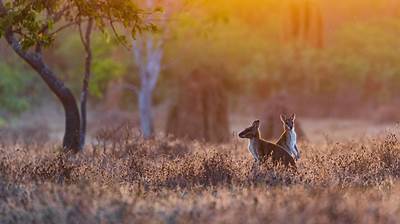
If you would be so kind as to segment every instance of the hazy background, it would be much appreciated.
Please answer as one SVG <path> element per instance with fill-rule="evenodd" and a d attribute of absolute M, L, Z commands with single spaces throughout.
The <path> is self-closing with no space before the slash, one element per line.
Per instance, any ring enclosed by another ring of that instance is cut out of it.
<path fill-rule="evenodd" d="M 268 113 L 275 110 L 276 102 L 284 104 L 290 112 L 296 112 L 308 139 L 318 141 L 328 135 L 345 137 L 379 132 L 393 126 L 399 118 L 400 74 L 399 54 L 400 50 L 400 2 L 393 0 L 355 0 L 337 1 L 317 0 L 313 1 L 265 0 L 205 0 L 194 1 L 175 11 L 168 21 L 161 73 L 154 93 L 155 123 L 157 133 L 165 133 L 172 105 L 180 102 L 178 98 L 190 93 L 190 82 L 202 82 L 190 76 L 196 73 L 206 78 L 217 77 L 217 87 L 224 93 L 229 120 L 229 132 L 237 132 L 255 118 L 265 120 Z M 132 51 L 117 43 L 97 30 L 93 39 L 93 73 L 90 85 L 89 114 L 89 136 L 93 136 L 103 127 L 129 122 L 138 125 L 137 96 L 120 84 L 138 84 L 137 70 Z M 50 138 L 61 139 L 64 124 L 62 108 L 36 73 L 28 66 L 1 40 L 0 45 L 0 127 L 21 129 L 28 128 L 47 130 Z M 72 29 L 60 33 L 54 45 L 45 52 L 46 59 L 59 77 L 79 96 L 83 72 L 84 52 L 77 32 Z"/>

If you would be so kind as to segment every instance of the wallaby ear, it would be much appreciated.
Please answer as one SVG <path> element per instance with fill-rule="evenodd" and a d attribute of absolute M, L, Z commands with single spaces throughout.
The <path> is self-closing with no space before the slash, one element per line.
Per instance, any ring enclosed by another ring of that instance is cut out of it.
<path fill-rule="evenodd" d="M 296 114 L 294 112 L 291 116 L 291 120 L 293 120 L 294 121 L 296 117 Z"/>
<path fill-rule="evenodd" d="M 284 114 L 282 114 L 281 113 L 280 118 L 283 123 L 285 123 L 286 117 Z"/>
<path fill-rule="evenodd" d="M 259 120 L 255 120 L 252 125 L 254 127 L 258 128 L 260 123 L 260 121 Z"/>

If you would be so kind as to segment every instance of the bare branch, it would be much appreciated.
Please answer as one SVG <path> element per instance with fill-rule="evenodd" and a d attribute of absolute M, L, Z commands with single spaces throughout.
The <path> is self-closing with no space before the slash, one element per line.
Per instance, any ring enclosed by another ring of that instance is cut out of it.
<path fill-rule="evenodd" d="M 109 21 L 110 19 L 110 25 L 112 29 L 114 35 L 117 41 L 128 50 L 130 50 L 128 46 L 121 40 L 119 35 L 118 32 L 117 32 L 113 22 L 110 16 Z"/>
<path fill-rule="evenodd" d="M 77 22 L 73 22 L 66 24 L 60 27 L 53 32 L 48 35 L 52 36 L 65 29 L 77 24 Z"/>
<path fill-rule="evenodd" d="M 66 11 L 71 8 L 70 7 L 69 5 L 66 5 L 64 8 L 57 12 L 52 15 L 50 19 L 54 20 L 53 21 L 53 22 L 57 22 L 61 19 L 65 12 Z M 50 25 L 46 24 L 40 29 L 39 33 L 46 33 L 48 30 L 49 26 Z"/>
<path fill-rule="evenodd" d="M 60 20 L 66 11 L 70 9 L 71 7 L 70 5 L 66 5 L 65 7 L 56 13 L 54 14 L 53 18 L 54 22 L 56 22 Z"/>
<path fill-rule="evenodd" d="M 81 26 L 82 24 L 79 18 L 78 22 L 78 26 L 79 34 L 81 41 L 84 46 L 86 52 L 87 52 L 88 47 L 84 37 L 83 35 L 82 26 Z"/>

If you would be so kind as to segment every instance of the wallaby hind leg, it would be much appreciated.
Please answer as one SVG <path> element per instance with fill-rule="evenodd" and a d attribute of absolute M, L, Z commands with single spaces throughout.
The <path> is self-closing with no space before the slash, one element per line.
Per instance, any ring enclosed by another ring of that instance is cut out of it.
<path fill-rule="evenodd" d="M 259 163 L 256 161 L 254 161 L 251 168 L 250 175 L 254 177 L 257 173 L 258 171 Z"/>

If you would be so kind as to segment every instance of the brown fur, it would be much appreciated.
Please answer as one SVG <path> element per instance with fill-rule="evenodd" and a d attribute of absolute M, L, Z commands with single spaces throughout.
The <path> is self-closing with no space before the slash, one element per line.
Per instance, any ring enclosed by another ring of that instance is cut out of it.
<path fill-rule="evenodd" d="M 264 140 L 260 138 L 259 129 L 259 122 L 257 119 L 250 127 L 239 133 L 239 137 L 244 138 L 248 138 L 250 141 L 249 147 L 249 151 L 253 154 L 254 159 L 258 162 L 264 163 L 265 159 L 271 158 L 274 164 L 281 163 L 287 167 L 291 166 L 295 168 L 296 164 L 292 156 L 283 148 L 273 143 Z"/>
<path fill-rule="evenodd" d="M 262 162 L 270 157 L 271 157 L 274 164 L 281 163 L 286 166 L 288 166 L 297 167 L 293 158 L 286 150 L 279 146 L 273 143 L 266 141 L 262 139 L 259 139 L 261 145 L 258 149 L 259 156 Z"/>

